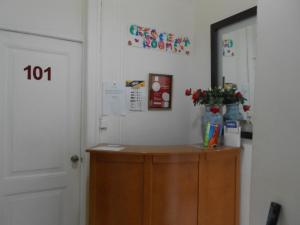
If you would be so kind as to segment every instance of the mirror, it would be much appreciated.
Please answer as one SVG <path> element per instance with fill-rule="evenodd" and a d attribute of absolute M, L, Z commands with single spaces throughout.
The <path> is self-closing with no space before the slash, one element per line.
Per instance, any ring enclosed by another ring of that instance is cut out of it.
<path fill-rule="evenodd" d="M 254 97 L 254 85 L 256 61 L 256 44 L 257 34 L 256 23 L 257 7 L 254 7 L 247 10 L 220 21 L 211 25 L 211 81 L 212 87 L 223 86 L 227 83 L 232 83 L 236 84 L 238 89 L 247 100 L 246 104 L 251 106 L 251 111 L 246 113 L 241 108 L 241 111 L 245 120 L 242 127 L 242 137 L 245 138 L 252 139 L 252 133 L 251 114 L 253 113 Z"/>

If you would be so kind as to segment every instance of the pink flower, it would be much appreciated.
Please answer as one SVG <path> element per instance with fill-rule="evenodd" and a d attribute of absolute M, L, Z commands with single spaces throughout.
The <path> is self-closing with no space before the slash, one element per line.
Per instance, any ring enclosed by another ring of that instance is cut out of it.
<path fill-rule="evenodd" d="M 185 90 L 185 95 L 188 96 L 192 95 L 192 89 L 190 88 Z"/>

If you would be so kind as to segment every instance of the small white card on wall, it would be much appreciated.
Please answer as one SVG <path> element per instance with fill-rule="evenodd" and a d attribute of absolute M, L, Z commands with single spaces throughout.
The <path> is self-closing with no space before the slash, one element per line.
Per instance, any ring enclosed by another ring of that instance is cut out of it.
<path fill-rule="evenodd" d="M 103 115 L 126 115 L 126 111 L 127 111 L 126 107 L 125 98 L 125 91 L 124 87 L 120 82 L 112 81 L 107 81 L 103 82 Z"/>

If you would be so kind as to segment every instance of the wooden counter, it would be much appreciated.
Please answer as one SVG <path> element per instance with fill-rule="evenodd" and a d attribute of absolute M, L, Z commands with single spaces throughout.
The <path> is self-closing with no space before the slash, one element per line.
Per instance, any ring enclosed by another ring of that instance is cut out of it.
<path fill-rule="evenodd" d="M 239 219 L 240 148 L 222 147 L 215 150 L 206 150 L 191 146 L 127 146 L 123 151 L 99 151 L 92 148 L 87 150 L 90 154 L 90 225 L 239 225 Z"/>

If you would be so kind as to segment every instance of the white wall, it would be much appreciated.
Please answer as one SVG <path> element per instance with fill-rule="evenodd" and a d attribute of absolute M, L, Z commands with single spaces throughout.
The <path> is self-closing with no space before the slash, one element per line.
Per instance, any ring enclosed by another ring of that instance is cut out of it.
<path fill-rule="evenodd" d="M 300 91 L 299 87 L 300 81 L 300 43 L 300 32 L 299 28 L 300 14 L 299 10 L 300 6 L 300 0 L 278 0 L 274 5 L 274 1 L 266 0 L 259 0 L 258 11 L 258 68 L 255 86 L 255 100 L 254 135 L 253 172 L 252 185 L 251 210 L 251 225 L 265 224 L 269 205 L 271 201 L 277 201 L 283 205 L 280 224 L 283 225 L 294 225 L 299 224 L 300 194 L 300 174 L 299 126 L 300 104 L 299 106 Z"/>
<path fill-rule="evenodd" d="M 83 26 L 84 16 L 84 0 L 0 0 L 0 28 L 16 31 L 45 35 L 75 40 L 83 40 L 84 34 Z"/>
<path fill-rule="evenodd" d="M 102 118 L 108 122 L 108 129 L 101 134 L 101 141 L 110 143 L 143 144 L 183 144 L 188 142 L 189 125 L 188 120 L 189 106 L 191 103 L 184 95 L 184 90 L 192 82 L 190 78 L 195 74 L 193 63 L 193 53 L 194 49 L 193 30 L 194 17 L 192 0 L 180 1 L 182 0 L 155 0 L 151 1 L 141 0 L 103 0 L 102 31 L 102 52 L 103 56 L 102 67 L 102 72 L 103 80 L 112 80 L 121 81 L 125 86 L 125 80 L 146 80 L 148 90 L 148 74 L 152 73 L 169 74 L 174 75 L 173 80 L 173 102 L 171 111 L 162 111 L 134 112 L 130 113 L 125 117 L 115 117 L 111 116 Z M 162 31 L 171 32 L 180 35 L 187 35 L 191 37 L 192 41 L 192 52 L 191 56 L 164 53 L 156 51 L 131 47 L 127 45 L 129 24 L 135 24 L 152 27 Z"/>
<path fill-rule="evenodd" d="M 254 6 L 256 1 L 252 0 L 243 1 L 233 0 L 220 1 L 202 0 L 155 0 L 151 1 L 141 0 L 103 0 L 102 31 L 103 38 L 102 45 L 102 72 L 103 80 L 119 80 L 123 82 L 127 79 L 135 79 L 148 80 L 148 73 L 162 73 L 174 75 L 173 106 L 172 112 L 157 112 L 131 113 L 122 118 L 112 117 L 103 117 L 108 126 L 108 130 L 101 132 L 101 141 L 110 143 L 143 144 L 177 144 L 196 143 L 201 141 L 200 124 L 200 111 L 198 107 L 194 107 L 189 99 L 184 96 L 184 90 L 189 87 L 196 88 L 208 88 L 210 84 L 210 24 L 241 11 Z M 127 28 L 132 23 L 143 25 L 178 34 L 189 35 L 192 40 L 192 52 L 190 56 L 166 54 L 154 51 L 133 48 L 127 46 Z"/>

